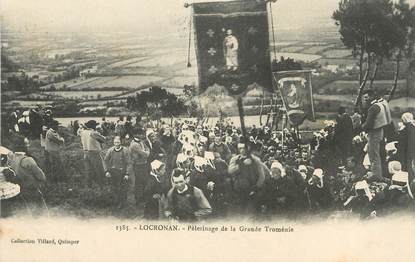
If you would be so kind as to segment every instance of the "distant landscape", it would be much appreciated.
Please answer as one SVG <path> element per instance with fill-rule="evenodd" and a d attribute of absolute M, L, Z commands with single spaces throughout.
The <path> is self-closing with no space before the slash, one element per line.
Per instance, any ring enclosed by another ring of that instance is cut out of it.
<path fill-rule="evenodd" d="M 59 117 L 96 116 L 108 116 L 127 115 L 132 113 L 126 106 L 127 98 L 155 86 L 159 86 L 178 96 L 183 96 L 184 86 L 191 86 L 197 89 L 198 82 L 196 56 L 192 46 L 190 58 L 191 67 L 187 67 L 187 42 L 169 35 L 154 37 L 137 36 L 129 33 L 94 34 L 82 35 L 71 34 L 25 33 L 3 31 L 2 36 L 2 66 L 1 75 L 2 107 L 3 113 L 17 108 L 23 110 L 35 107 L 60 104 L 71 102 L 77 104 L 76 112 L 62 110 L 54 113 Z M 317 112 L 335 112 L 340 104 L 352 109 L 358 90 L 358 73 L 357 60 L 352 55 L 351 50 L 345 49 L 334 26 L 304 33 L 281 31 L 277 31 L 276 58 L 291 58 L 300 63 L 304 68 L 313 70 L 312 82 L 314 91 L 315 107 Z M 392 104 L 397 113 L 415 105 L 414 98 L 408 98 L 408 61 L 403 61 L 396 96 Z M 378 74 L 374 87 L 380 94 L 386 94 L 392 85 L 395 65 L 393 61 L 384 63 Z M 217 107 L 229 115 L 237 114 L 236 103 L 232 98 L 217 98 Z M 255 95 L 250 94 L 244 99 L 247 103 L 247 114 L 258 115 L 261 99 Z M 214 115 L 215 110 L 205 110 Z"/>

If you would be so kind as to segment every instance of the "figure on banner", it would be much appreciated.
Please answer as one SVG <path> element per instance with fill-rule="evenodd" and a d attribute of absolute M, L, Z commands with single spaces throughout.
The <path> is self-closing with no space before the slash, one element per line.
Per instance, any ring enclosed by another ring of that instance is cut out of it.
<path fill-rule="evenodd" d="M 300 97 L 297 91 L 297 88 L 294 83 L 291 83 L 287 93 L 287 98 L 288 106 L 293 109 L 295 108 L 299 108 L 301 103 L 301 95 Z"/>
<path fill-rule="evenodd" d="M 287 109 L 287 113 L 291 124 L 297 126 L 301 124 L 306 116 L 305 108 L 307 92 L 306 85 L 306 79 L 302 77 L 284 77 L 279 80 L 278 84 L 283 96 Z"/>
<path fill-rule="evenodd" d="M 239 46 L 237 38 L 234 36 L 231 29 L 228 29 L 226 32 L 227 35 L 224 40 L 224 51 L 226 63 L 226 66 L 227 70 L 231 70 L 235 71 L 237 70 L 239 66 L 238 61 L 238 50 Z"/>

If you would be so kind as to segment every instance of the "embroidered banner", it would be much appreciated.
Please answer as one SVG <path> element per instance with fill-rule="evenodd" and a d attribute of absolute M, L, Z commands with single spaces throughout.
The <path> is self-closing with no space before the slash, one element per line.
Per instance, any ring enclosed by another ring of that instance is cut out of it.
<path fill-rule="evenodd" d="M 231 2 L 220 2 L 198 3 L 193 3 L 193 14 L 195 33 L 195 41 L 198 67 L 199 83 L 199 87 L 202 93 L 210 87 L 219 85 L 225 87 L 228 91 L 229 95 L 237 96 L 242 95 L 252 88 L 262 87 L 271 92 L 272 92 L 272 75 L 270 66 L 268 20 L 266 2 L 264 1 L 233 1 Z"/>
<path fill-rule="evenodd" d="M 291 124 L 295 126 L 301 125 L 305 119 L 315 121 L 314 110 L 313 95 L 311 81 L 311 71 L 305 70 L 295 70 L 291 71 L 285 71 L 275 72 L 274 75 L 275 81 L 282 97 L 287 111 L 288 118 Z"/>

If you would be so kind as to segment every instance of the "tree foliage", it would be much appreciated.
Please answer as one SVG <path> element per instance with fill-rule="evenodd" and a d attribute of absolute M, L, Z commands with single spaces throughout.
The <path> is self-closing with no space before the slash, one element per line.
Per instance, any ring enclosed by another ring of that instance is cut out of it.
<path fill-rule="evenodd" d="M 286 58 L 283 56 L 281 56 L 279 61 L 277 61 L 273 60 L 272 66 L 273 71 L 284 71 L 297 70 L 301 70 L 302 68 L 302 67 L 301 63 L 298 62 L 291 58 Z"/>
<path fill-rule="evenodd" d="M 143 91 L 133 96 L 127 97 L 127 108 L 131 110 L 136 111 L 151 117 L 157 119 L 163 116 L 166 117 L 178 116 L 179 115 L 186 111 L 186 107 L 184 104 L 184 102 L 175 95 L 158 86 L 153 86 L 147 91 Z"/>
<path fill-rule="evenodd" d="M 370 83 L 372 85 L 376 77 L 379 68 L 385 59 L 392 60 L 396 60 L 397 66 L 395 70 L 395 78 L 394 83 L 395 89 L 399 73 L 399 64 L 403 55 L 407 56 L 412 53 L 413 43 L 412 39 L 414 34 L 414 9 L 409 7 L 406 0 L 400 0 L 397 4 L 390 0 L 340 0 L 338 9 L 333 13 L 332 17 L 339 28 L 341 40 L 346 47 L 352 50 L 352 54 L 356 57 L 359 57 L 359 94 L 356 102 L 356 106 L 360 102 L 360 98 L 369 76 L 372 71 Z"/>

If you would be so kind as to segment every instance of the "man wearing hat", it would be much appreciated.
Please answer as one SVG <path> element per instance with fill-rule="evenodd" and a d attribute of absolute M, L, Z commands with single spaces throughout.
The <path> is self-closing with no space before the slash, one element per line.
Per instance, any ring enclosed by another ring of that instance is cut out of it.
<path fill-rule="evenodd" d="M 133 188 L 136 204 L 137 205 L 141 203 L 143 195 L 143 191 L 148 179 L 148 165 L 147 161 L 150 154 L 150 149 L 147 145 L 145 141 L 145 133 L 143 129 L 137 127 L 134 131 L 133 139 L 130 144 L 129 149 L 130 154 L 129 165 L 129 169 L 128 173 L 131 174 L 130 184 Z"/>
<path fill-rule="evenodd" d="M 211 151 L 220 154 L 220 157 L 228 163 L 231 157 L 231 152 L 227 144 L 222 141 L 222 138 L 219 132 L 215 134 L 214 142 L 209 146 L 209 151 Z"/>
<path fill-rule="evenodd" d="M 95 120 L 91 120 L 85 123 L 85 128 L 80 128 L 78 131 L 78 135 L 80 136 L 84 154 L 85 176 L 86 185 L 91 188 L 94 180 L 102 187 L 104 180 L 104 170 L 102 158 L 100 154 L 102 150 L 101 144 L 105 142 L 106 138 L 97 131 L 95 130 L 98 124 Z"/>
<path fill-rule="evenodd" d="M 125 206 L 127 199 L 128 185 L 129 175 L 127 170 L 129 158 L 129 153 L 127 148 L 121 145 L 121 138 L 117 135 L 114 139 L 114 146 L 110 148 L 107 152 L 104 160 L 105 166 L 105 173 L 106 177 L 110 179 L 111 183 L 111 188 L 116 200 L 117 208 L 121 209 Z"/>
<path fill-rule="evenodd" d="M 150 154 L 148 158 L 148 163 L 151 163 L 154 159 L 162 160 L 166 157 L 166 153 L 159 142 L 157 133 L 152 129 L 150 128 L 146 130 L 146 139 L 147 137 L 146 144 L 149 149 L 150 147 Z"/>
<path fill-rule="evenodd" d="M 163 195 L 162 180 L 165 175 L 166 171 L 166 167 L 164 163 L 158 160 L 151 161 L 151 169 L 149 178 L 144 190 L 143 196 L 144 200 L 144 219 L 158 219 L 160 212 L 160 201 L 162 201 Z"/>

